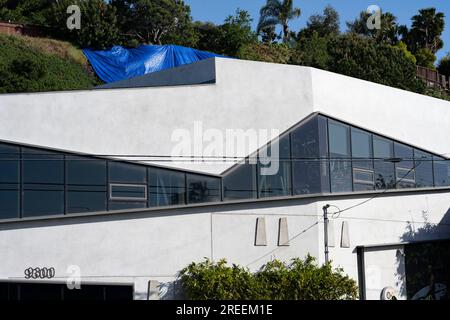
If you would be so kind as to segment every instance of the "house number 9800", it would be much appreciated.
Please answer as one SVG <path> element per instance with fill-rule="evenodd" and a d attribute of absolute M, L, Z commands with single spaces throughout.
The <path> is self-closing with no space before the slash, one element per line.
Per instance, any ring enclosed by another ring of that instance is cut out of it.
<path fill-rule="evenodd" d="M 55 275 L 55 268 L 51 267 L 52 268 L 38 268 L 40 267 L 34 268 L 30 267 L 24 270 L 25 279 L 50 279 L 54 277 Z"/>

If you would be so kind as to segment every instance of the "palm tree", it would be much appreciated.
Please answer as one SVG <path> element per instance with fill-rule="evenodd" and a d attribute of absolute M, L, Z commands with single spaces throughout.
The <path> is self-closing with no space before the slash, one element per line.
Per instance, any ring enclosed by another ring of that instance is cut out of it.
<path fill-rule="evenodd" d="M 265 28 L 269 26 L 281 25 L 283 30 L 283 42 L 288 42 L 290 35 L 289 27 L 288 25 L 289 21 L 299 17 L 301 14 L 301 9 L 293 7 L 293 0 L 267 0 L 266 5 L 261 8 L 260 13 L 260 18 L 257 29 L 258 33 Z"/>

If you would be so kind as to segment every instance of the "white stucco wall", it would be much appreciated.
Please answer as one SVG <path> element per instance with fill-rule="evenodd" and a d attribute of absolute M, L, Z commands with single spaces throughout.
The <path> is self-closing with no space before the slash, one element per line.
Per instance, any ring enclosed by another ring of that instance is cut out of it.
<path fill-rule="evenodd" d="M 135 299 L 147 299 L 148 280 L 156 280 L 162 282 L 161 295 L 164 299 L 173 298 L 172 291 L 165 293 L 179 270 L 193 261 L 201 261 L 205 257 L 217 260 L 225 257 L 228 261 L 256 270 L 267 261 L 275 258 L 286 261 L 295 257 L 305 257 L 308 253 L 318 258 L 319 264 L 324 262 L 322 206 L 328 203 L 343 209 L 369 199 L 369 195 L 358 197 L 333 197 L 317 202 L 311 199 L 298 199 L 228 205 L 222 205 L 161 211 L 122 214 L 0 224 L 0 243 L 7 244 L 0 246 L 0 280 L 15 280 L 23 278 L 23 271 L 29 267 L 56 267 L 56 281 L 64 281 L 68 275 L 66 271 L 69 265 L 78 265 L 81 269 L 82 280 L 88 282 L 135 283 Z M 399 242 L 448 238 L 450 234 L 450 191 L 430 194 L 384 195 L 334 218 L 330 209 L 335 241 L 330 249 L 330 257 L 335 267 L 342 267 L 345 273 L 358 280 L 356 247 Z M 400 287 L 405 284 L 393 282 L 402 276 L 390 270 L 397 270 L 397 262 L 388 251 L 373 259 L 381 270 L 379 275 L 371 275 L 373 280 L 368 288 L 368 298 L 376 298 L 385 286 Z M 266 221 L 267 246 L 255 246 L 255 234 L 256 220 L 262 216 Z M 284 217 L 288 220 L 290 247 L 278 247 L 279 219 Z M 349 225 L 350 248 L 340 248 L 342 221 L 347 221 Z M 439 225 L 435 232 L 421 234 L 421 227 Z"/>
<path fill-rule="evenodd" d="M 315 205 L 301 200 L 302 208 L 286 204 L 275 207 L 265 207 L 261 204 L 231 209 L 225 206 L 134 214 L 130 213 L 110 216 L 99 216 L 42 221 L 24 222 L 0 225 L 0 256 L 2 260 L 0 267 L 0 280 L 23 280 L 24 270 L 30 267 L 54 267 L 56 271 L 55 281 L 59 282 L 64 281 L 71 275 L 65 272 L 70 265 L 80 266 L 82 281 L 96 283 L 133 283 L 135 287 L 135 299 L 147 299 L 148 280 L 156 280 L 168 287 L 181 269 L 194 261 L 199 262 L 205 258 L 216 259 L 226 258 L 231 263 L 237 263 L 255 270 L 271 259 L 278 258 L 284 260 L 297 256 L 304 256 L 309 253 L 317 257 L 317 227 L 311 229 L 300 239 L 293 240 L 290 247 L 277 247 L 279 217 L 287 217 L 291 234 L 295 234 L 317 221 Z M 266 217 L 267 246 L 255 247 L 255 227 L 257 217 Z M 161 294 L 162 298 L 173 298 L 171 290 L 166 295 L 163 288 Z"/>
<path fill-rule="evenodd" d="M 450 103 L 444 101 L 311 68 L 276 64 L 216 58 L 216 84 L 142 88 L 24 94 L 0 94 L 0 140 L 23 143 L 92 154 L 113 155 L 139 155 L 170 156 L 178 141 L 172 141 L 172 135 L 176 129 L 185 129 L 194 139 L 194 123 L 201 122 L 203 130 L 216 129 L 224 135 L 227 129 L 285 131 L 312 113 L 318 111 L 440 154 L 450 152 L 447 138 L 450 134 Z M 164 161 L 159 164 L 219 174 L 231 166 L 233 162 L 195 163 L 175 163 Z M 184 155 L 201 156 L 209 142 L 192 141 L 193 148 Z M 216 155 L 236 156 L 224 149 Z M 257 140 L 257 147 L 263 146 L 269 138 Z"/>
<path fill-rule="evenodd" d="M 188 130 L 194 139 L 194 123 L 201 122 L 203 130 L 218 129 L 224 134 L 227 129 L 256 130 L 267 130 L 276 129 L 284 131 L 312 112 L 310 69 L 276 64 L 263 64 L 218 58 L 216 67 L 218 75 L 216 85 L 203 85 L 63 92 L 48 93 L 0 95 L 0 140 L 12 141 L 92 154 L 113 155 L 149 155 L 170 156 L 177 141 L 171 141 L 172 135 L 176 129 Z M 163 162 L 159 164 L 219 174 L 232 165 L 232 163 L 173 163 Z M 198 150 L 193 148 L 186 155 L 200 156 L 204 148 Z M 271 140 L 269 138 L 259 141 L 258 147 Z M 293 90 L 291 83 L 302 90 Z M 245 156 L 257 149 L 240 155 Z M 197 147 L 200 143 L 192 141 Z M 224 155 L 237 156 L 233 153 Z M 209 143 L 205 140 L 204 147 Z"/>
<path fill-rule="evenodd" d="M 195 121 L 202 121 L 204 129 L 273 129 L 286 130 L 313 112 L 318 111 L 437 153 L 450 153 L 449 137 L 450 103 L 443 101 L 310 68 L 233 60 L 216 59 L 217 84 L 213 85 L 9 95 L 0 95 L 0 140 L 10 141 L 94 154 L 137 154 L 170 155 L 173 145 L 171 135 L 177 127 L 192 131 Z M 8 245 L 0 245 L 0 279 L 23 277 L 23 269 L 33 266 L 55 266 L 58 277 L 65 277 L 65 269 L 72 264 L 80 265 L 83 276 L 91 281 L 135 283 L 135 298 L 147 298 L 147 280 L 155 279 L 168 284 L 183 266 L 206 257 L 227 258 L 230 262 L 247 265 L 254 270 L 271 258 L 287 259 L 311 254 L 324 262 L 322 207 L 328 203 L 343 209 L 368 199 L 368 195 L 305 200 L 294 200 L 179 210 L 56 220 L 0 224 L 0 243 Z M 357 280 L 356 246 L 394 243 L 411 239 L 402 237 L 410 231 L 415 233 L 428 222 L 438 224 L 449 212 L 450 192 L 385 195 L 376 198 L 357 208 L 347 211 L 333 221 L 335 245 L 329 254 L 336 266 L 342 266 L 347 273 Z M 300 234 L 288 247 L 277 247 L 278 219 L 288 217 L 290 237 Z M 162 164 L 219 174 L 232 164 L 186 164 L 164 162 Z M 266 217 L 268 246 L 254 247 L 256 218 Z M 339 248 L 340 227 L 343 220 L 349 223 L 351 248 Z M 441 225 L 435 233 L 413 238 L 419 240 L 449 237 L 449 225 Z M 380 264 L 392 265 L 391 257 L 380 258 Z"/>
<path fill-rule="evenodd" d="M 314 110 L 319 111 L 337 118 L 362 127 L 371 131 L 385 135 L 417 147 L 420 147 L 437 154 L 446 154 L 446 158 L 450 156 L 450 144 L 448 138 L 450 134 L 450 102 L 410 92 L 317 69 L 311 69 L 312 74 L 314 105 Z"/>

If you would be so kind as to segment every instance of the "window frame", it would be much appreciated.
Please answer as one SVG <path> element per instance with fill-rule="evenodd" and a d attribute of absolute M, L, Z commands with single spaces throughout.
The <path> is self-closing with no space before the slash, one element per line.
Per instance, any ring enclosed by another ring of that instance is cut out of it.
<path fill-rule="evenodd" d="M 113 183 L 109 183 L 108 194 L 108 201 L 121 202 L 147 202 L 148 200 L 148 186 L 145 184 L 135 184 Z M 134 197 L 117 197 L 113 196 L 113 188 L 116 187 L 122 187 L 139 188 L 143 188 L 144 192 L 144 196 L 143 198 L 139 197 L 140 198 Z"/>

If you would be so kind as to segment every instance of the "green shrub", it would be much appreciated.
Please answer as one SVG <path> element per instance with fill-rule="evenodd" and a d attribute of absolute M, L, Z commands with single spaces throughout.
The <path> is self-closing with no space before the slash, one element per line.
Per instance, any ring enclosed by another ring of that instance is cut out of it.
<path fill-rule="evenodd" d="M 45 53 L 29 45 L 22 39 L 18 37 L 0 35 L 0 93 L 32 92 L 61 90 L 84 89 L 92 88 L 98 82 L 95 78 L 88 75 L 83 66 L 70 59 L 63 59 L 58 56 Z"/>
<path fill-rule="evenodd" d="M 199 263 L 192 263 L 181 271 L 179 277 L 184 293 L 188 299 L 197 300 L 352 300 L 358 298 L 356 282 L 344 274 L 342 269 L 333 270 L 331 264 L 318 266 L 314 258 L 309 255 L 305 260 L 294 259 L 289 263 L 284 263 L 277 260 L 267 263 L 257 273 L 252 273 L 246 268 L 235 265 L 228 266 L 226 260 L 223 259 L 215 263 L 208 259 Z"/>
<path fill-rule="evenodd" d="M 274 63 L 278 63 L 287 64 L 290 60 L 292 53 L 290 49 L 287 45 L 283 44 L 276 44 L 251 43 L 242 46 L 237 54 L 237 58 L 247 60 L 260 61 Z"/>

